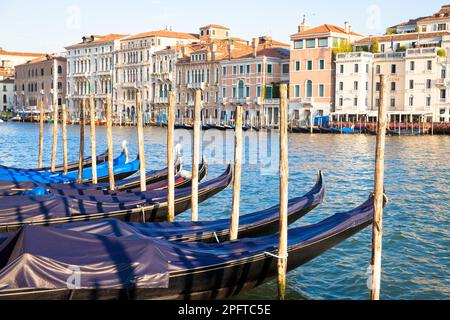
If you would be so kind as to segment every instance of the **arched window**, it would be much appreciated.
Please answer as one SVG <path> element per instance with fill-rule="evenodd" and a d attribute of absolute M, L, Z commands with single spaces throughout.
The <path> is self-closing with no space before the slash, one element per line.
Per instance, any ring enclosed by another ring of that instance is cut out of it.
<path fill-rule="evenodd" d="M 3 96 L 3 103 L 7 103 L 7 97 L 5 93 Z"/>
<path fill-rule="evenodd" d="M 308 80 L 306 84 L 306 92 L 307 90 L 306 95 L 309 99 L 310 98 L 313 96 L 313 82 L 310 80 Z"/>

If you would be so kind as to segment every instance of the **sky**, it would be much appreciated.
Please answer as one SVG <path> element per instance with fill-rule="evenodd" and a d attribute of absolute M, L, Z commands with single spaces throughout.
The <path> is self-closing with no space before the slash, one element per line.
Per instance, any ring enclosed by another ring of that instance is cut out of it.
<path fill-rule="evenodd" d="M 0 47 L 6 50 L 51 53 L 64 51 L 64 47 L 81 41 L 83 35 L 114 33 L 133 34 L 170 27 L 175 31 L 197 33 L 200 26 L 212 23 L 226 25 L 231 29 L 232 36 L 248 39 L 263 35 L 270 35 L 276 40 L 288 42 L 290 35 L 296 31 L 305 14 L 309 25 L 314 26 L 326 23 L 343 26 L 345 21 L 350 21 L 355 32 L 367 35 L 375 35 L 384 33 L 387 27 L 410 19 L 435 13 L 446 2 L 435 0 L 420 1 L 402 0 L 341 0 L 337 1 L 315 0 L 229 0 L 217 2 L 213 0 L 131 0 L 125 1 L 103 0 L 0 0 Z"/>

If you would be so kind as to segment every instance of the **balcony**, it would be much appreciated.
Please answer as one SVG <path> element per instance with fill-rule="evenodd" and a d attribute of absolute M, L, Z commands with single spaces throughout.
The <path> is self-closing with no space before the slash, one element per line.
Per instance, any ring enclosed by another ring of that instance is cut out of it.
<path fill-rule="evenodd" d="M 159 104 L 168 104 L 169 102 L 169 98 L 167 97 L 155 97 L 154 99 L 154 103 Z"/>
<path fill-rule="evenodd" d="M 199 83 L 189 83 L 187 86 L 188 89 L 196 89 L 205 90 L 207 86 L 206 82 L 203 82 Z"/>
<path fill-rule="evenodd" d="M 161 81 L 162 82 L 168 82 L 172 83 L 175 82 L 175 76 L 173 73 L 169 72 L 164 72 L 160 73 L 153 73 L 153 77 L 157 80 Z"/>
<path fill-rule="evenodd" d="M 246 105 L 251 103 L 251 99 L 249 98 L 233 98 L 229 99 L 229 101 L 230 104 L 239 105 Z"/>
<path fill-rule="evenodd" d="M 264 105 L 279 105 L 280 103 L 280 99 L 265 99 L 264 101 Z"/>

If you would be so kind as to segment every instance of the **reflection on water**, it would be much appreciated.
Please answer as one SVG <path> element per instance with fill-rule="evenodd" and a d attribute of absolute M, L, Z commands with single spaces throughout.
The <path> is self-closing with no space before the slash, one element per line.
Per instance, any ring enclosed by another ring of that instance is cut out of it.
<path fill-rule="evenodd" d="M 450 205 L 450 137 L 430 137 L 396 137 L 388 138 L 386 150 L 386 189 L 390 202 L 385 214 L 382 289 L 382 299 L 450 299 L 450 273 L 449 269 L 450 225 L 449 209 Z M 290 135 L 290 197 L 299 196 L 308 191 L 315 182 L 317 169 L 325 170 L 327 189 L 326 203 L 300 221 L 297 225 L 315 223 L 332 214 L 350 209 L 365 201 L 373 189 L 373 170 L 375 138 L 370 136 L 311 135 Z M 367 275 L 371 250 L 371 230 L 367 229 L 308 264 L 290 273 L 288 277 L 289 299 L 364 299 L 368 298 Z M 269 207 L 278 203 L 278 179 L 276 170 L 278 158 L 277 134 L 246 134 L 242 188 L 242 214 Z M 37 162 L 38 126 L 31 124 L 14 124 L 6 123 L 0 125 L 0 164 L 35 168 Z M 223 171 L 226 163 L 233 160 L 233 132 L 223 133 L 210 131 L 204 136 L 205 153 L 210 164 L 209 176 L 215 176 Z M 154 169 L 165 167 L 166 130 L 151 128 L 145 132 L 147 166 Z M 226 190 L 200 206 L 200 216 L 203 220 L 229 217 L 231 203 L 231 190 Z M 131 157 L 137 154 L 137 136 L 135 128 L 114 128 L 116 152 L 120 152 L 122 139 L 128 140 Z M 271 299 L 276 297 L 276 284 L 270 283 L 240 297 Z M 69 126 L 69 160 L 77 160 L 78 140 L 78 127 Z M 186 169 L 190 170 L 191 152 L 189 145 L 189 135 L 177 131 L 177 138 L 184 140 L 183 156 Z M 49 163 L 51 148 L 51 127 L 45 127 L 44 163 Z M 98 128 L 98 153 L 106 150 L 105 128 Z M 62 154 L 59 146 L 58 162 L 62 162 Z M 190 215 L 187 211 L 180 219 L 189 219 Z M 90 143 L 86 140 L 86 151 L 90 153 Z"/>

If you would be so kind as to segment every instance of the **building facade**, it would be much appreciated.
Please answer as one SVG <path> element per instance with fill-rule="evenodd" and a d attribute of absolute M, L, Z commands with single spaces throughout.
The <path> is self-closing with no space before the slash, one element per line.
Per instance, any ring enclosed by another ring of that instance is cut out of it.
<path fill-rule="evenodd" d="M 13 78 L 6 78 L 1 80 L 0 81 L 0 98 L 1 96 L 0 105 L 0 111 L 2 112 L 13 111 L 15 106 L 15 92 L 14 88 L 15 84 Z"/>
<path fill-rule="evenodd" d="M 66 87 L 67 60 L 63 57 L 51 55 L 46 55 L 30 61 L 26 63 L 15 67 L 15 79 L 16 97 L 15 104 L 17 109 L 34 109 L 39 106 L 39 102 L 43 99 L 45 105 L 48 111 L 53 109 L 54 76 L 56 71 L 57 96 L 59 107 L 64 103 L 67 92 Z M 56 70 L 55 72 L 54 68 L 56 62 Z"/>
<path fill-rule="evenodd" d="M 347 22 L 343 28 L 327 24 L 312 28 L 308 27 L 305 20 L 299 27 L 297 33 L 291 36 L 290 75 L 290 108 L 294 113 L 294 117 L 300 121 L 305 121 L 310 118 L 311 113 L 316 116 L 327 115 L 335 109 L 335 78 L 336 68 L 334 59 L 336 49 L 344 48 L 364 37 L 351 30 L 351 25 Z"/>
<path fill-rule="evenodd" d="M 222 101 L 222 105 L 227 113 L 233 112 L 235 104 L 244 106 L 244 112 L 246 123 L 263 123 L 267 125 L 277 125 L 279 116 L 280 89 L 280 83 L 289 83 L 289 45 L 278 42 L 267 36 L 257 38 L 253 38 L 251 45 L 243 45 L 243 49 L 239 52 L 232 52 L 231 59 L 224 59 L 221 63 L 221 71 L 222 77 L 221 81 Z"/>
<path fill-rule="evenodd" d="M 161 80 L 173 71 L 175 67 L 176 61 L 173 54 L 162 54 L 163 62 L 158 58 L 162 57 L 154 54 L 172 46 L 185 45 L 199 40 L 199 36 L 195 34 L 176 32 L 169 30 L 159 30 L 126 37 L 120 41 L 120 45 L 115 54 L 117 64 L 115 67 L 117 92 L 116 103 L 117 112 L 126 119 L 131 119 L 135 113 L 136 99 L 136 93 L 138 89 L 141 93 L 144 112 L 154 113 L 155 105 L 159 108 L 168 104 L 168 97 L 167 93 L 172 87 L 173 79 L 166 78 L 161 83 Z"/>
<path fill-rule="evenodd" d="M 117 111 L 117 96 L 114 85 L 116 83 L 115 72 L 115 66 L 117 63 L 117 59 L 114 55 L 120 44 L 120 40 L 126 35 L 116 34 L 109 34 L 100 36 L 95 35 L 83 37 L 81 43 L 66 47 L 67 65 L 67 101 L 69 113 L 77 117 L 79 116 L 81 104 L 83 99 L 88 99 L 91 93 L 94 95 L 94 102 L 97 113 L 97 117 L 104 117 L 105 113 L 104 108 L 107 95 L 112 95 L 113 101 L 113 110 Z"/>

